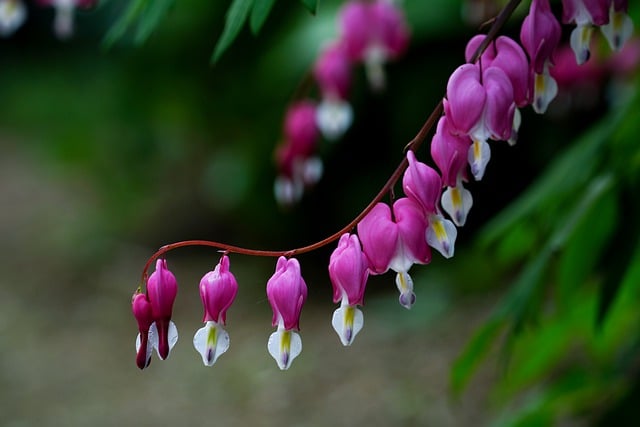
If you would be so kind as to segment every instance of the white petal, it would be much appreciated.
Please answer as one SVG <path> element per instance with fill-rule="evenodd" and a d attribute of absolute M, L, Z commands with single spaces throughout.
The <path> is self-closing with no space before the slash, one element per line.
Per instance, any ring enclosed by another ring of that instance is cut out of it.
<path fill-rule="evenodd" d="M 344 346 L 350 346 L 355 337 L 363 327 L 363 312 L 356 307 L 344 303 L 339 308 L 335 310 L 332 319 L 332 325 Z"/>
<path fill-rule="evenodd" d="M 456 187 L 447 187 L 441 198 L 441 205 L 444 210 L 452 219 L 455 224 L 460 227 L 465 224 L 468 214 L 473 204 L 473 199 L 469 190 L 465 189 L 460 181 Z"/>
<path fill-rule="evenodd" d="M 301 353 L 302 347 L 302 342 L 299 334 L 293 331 L 281 329 L 279 328 L 276 332 L 272 333 L 269 338 L 267 347 L 270 354 L 276 361 L 280 370 L 285 370 L 289 368 L 293 360 Z"/>
<path fill-rule="evenodd" d="M 208 321 L 203 328 L 200 328 L 194 335 L 193 343 L 196 350 L 201 354 L 203 362 L 206 366 L 211 366 L 216 362 L 217 358 L 228 350 L 230 341 L 228 333 L 222 328 L 222 326 L 212 321 Z"/>
<path fill-rule="evenodd" d="M 353 120 L 353 111 L 351 105 L 346 101 L 339 99 L 324 99 L 318 106 L 316 112 L 316 122 L 318 127 L 323 135 L 327 140 L 334 141 L 342 136 L 351 125 Z"/>
<path fill-rule="evenodd" d="M 428 245 L 439 251 L 445 258 L 453 258 L 455 241 L 457 236 L 457 230 L 454 224 L 450 221 L 445 219 L 440 215 L 430 215 L 429 220 L 429 226 L 426 232 L 426 238 Z"/>
<path fill-rule="evenodd" d="M 21 0 L 5 0 L 0 2 L 0 36 L 8 36 L 15 32 L 24 22 L 27 16 L 27 10 L 24 4 Z"/>
<path fill-rule="evenodd" d="M 615 12 L 612 4 L 610 11 L 610 18 L 609 23 L 600 27 L 601 30 L 612 50 L 616 51 L 620 51 L 626 42 L 631 36 L 633 32 L 633 21 L 626 13 L 620 12 Z"/>
<path fill-rule="evenodd" d="M 277 201 L 280 205 L 289 206 L 297 202 L 301 199 L 303 192 L 303 186 L 301 182 L 295 181 L 285 176 L 278 176 L 275 181 L 274 186 L 274 194 Z"/>
<path fill-rule="evenodd" d="M 476 181 L 480 181 L 485 173 L 486 167 L 490 159 L 491 155 L 489 144 L 484 140 L 479 140 L 475 139 L 469 148 L 468 155 L 468 161 L 473 175 Z"/>
<path fill-rule="evenodd" d="M 412 289 L 414 288 L 412 279 L 407 272 L 398 272 L 396 276 L 395 282 L 397 287 L 400 292 L 399 301 L 402 306 L 408 309 L 410 309 L 415 302 L 415 294 Z"/>
<path fill-rule="evenodd" d="M 575 55 L 577 64 L 580 65 L 587 61 L 590 55 L 590 42 L 593 29 L 590 25 L 578 25 L 573 30 L 570 37 L 570 43 Z"/>
<path fill-rule="evenodd" d="M 303 162 L 301 174 L 304 184 L 309 185 L 313 185 L 317 183 L 321 178 L 323 174 L 323 165 L 322 160 L 318 157 L 310 157 Z"/>
<path fill-rule="evenodd" d="M 532 105 L 533 108 L 536 113 L 541 114 L 545 113 L 550 103 L 556 96 L 558 92 L 558 87 L 556 81 L 549 75 L 548 66 L 545 66 L 544 74 L 534 74 L 534 97 Z"/>
<path fill-rule="evenodd" d="M 517 141 L 518 137 L 519 129 L 521 125 L 521 120 L 522 122 L 521 116 L 520 109 L 516 107 L 514 111 L 514 117 L 511 134 L 507 142 L 511 146 L 515 145 Z"/>
<path fill-rule="evenodd" d="M 160 356 L 158 347 L 159 345 L 159 338 L 157 329 L 156 322 L 153 322 L 149 330 L 148 343 L 154 348 L 155 348 L 158 355 L 161 360 L 165 360 Z M 178 333 L 177 328 L 174 322 L 170 320 L 168 331 L 168 337 L 169 353 L 175 345 L 178 339 Z"/>
<path fill-rule="evenodd" d="M 384 65 L 387 60 L 387 54 L 386 49 L 378 44 L 374 43 L 369 46 L 366 51 L 364 60 L 365 64 L 365 72 L 371 88 L 374 92 L 380 92 L 385 89 L 386 83 L 386 77 L 384 69 Z"/>
<path fill-rule="evenodd" d="M 66 39 L 72 36 L 74 29 L 74 10 L 75 8 L 73 2 L 60 2 L 64 4 L 56 5 L 55 9 L 54 24 L 54 31 L 57 37 L 61 39 Z"/>
<path fill-rule="evenodd" d="M 147 341 L 146 358 L 146 362 L 145 366 L 147 366 L 150 364 L 150 360 L 152 355 L 153 347 L 150 340 L 148 338 Z M 141 335 L 142 334 L 138 333 L 135 344 L 136 354 L 139 352 L 141 344 Z"/>

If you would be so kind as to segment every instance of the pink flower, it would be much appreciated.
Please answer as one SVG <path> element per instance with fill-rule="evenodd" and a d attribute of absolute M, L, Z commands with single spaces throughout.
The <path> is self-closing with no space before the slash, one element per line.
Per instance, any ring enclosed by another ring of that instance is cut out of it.
<path fill-rule="evenodd" d="M 324 97 L 335 97 L 343 99 L 347 97 L 351 82 L 351 62 L 344 44 L 337 42 L 333 42 L 324 48 L 314 64 L 313 73 L 317 83 Z"/>
<path fill-rule="evenodd" d="M 300 336 L 293 329 L 299 330 L 299 321 L 301 310 L 307 296 L 307 286 L 301 275 L 300 266 L 297 260 L 280 257 L 277 262 L 275 274 L 267 281 L 267 296 L 273 311 L 272 325 L 279 328 L 271 335 L 268 342 L 268 350 L 282 370 L 288 369 L 293 359 L 300 354 L 302 347 Z"/>
<path fill-rule="evenodd" d="M 367 259 L 361 248 L 360 242 L 357 235 L 345 233 L 341 237 L 337 247 L 331 255 L 329 265 L 329 274 L 333 287 L 333 302 L 345 301 L 348 305 L 362 305 L 365 288 L 369 272 Z"/>
<path fill-rule="evenodd" d="M 512 85 L 514 93 L 514 101 L 518 107 L 522 107 L 526 105 L 530 102 L 529 89 L 529 65 L 527 57 L 520 45 L 511 38 L 504 36 L 500 36 L 489 45 L 480 58 L 483 69 L 493 66 L 500 68 L 508 77 Z M 468 42 L 465 53 L 465 57 L 468 63 L 472 56 L 486 37 L 485 35 L 477 35 Z"/>
<path fill-rule="evenodd" d="M 447 96 L 444 103 L 445 113 L 454 132 L 458 134 L 468 135 L 473 140 L 473 145 L 468 154 L 468 160 L 475 179 L 480 180 L 484 174 L 486 166 L 490 158 L 490 150 L 487 142 L 489 138 L 496 140 L 508 140 L 512 137 L 516 106 L 515 106 L 513 89 L 509 78 L 503 70 L 495 66 L 490 66 L 482 71 L 478 64 L 464 64 L 456 69 L 451 76 L 447 85 Z"/>
<path fill-rule="evenodd" d="M 234 276 L 229 270 L 229 256 L 223 255 L 215 269 L 204 275 L 200 282 L 200 294 L 205 310 L 203 319 L 205 326 L 197 331 L 193 340 L 194 346 L 201 355 L 205 366 L 212 366 L 220 355 L 227 351 L 229 346 L 229 336 L 222 326 L 226 324 L 226 312 L 235 299 L 238 289 L 238 285 Z"/>
<path fill-rule="evenodd" d="M 146 295 L 137 291 L 132 298 L 132 310 L 138 324 L 139 333 L 136 340 L 136 349 L 137 353 L 136 358 L 136 365 L 142 370 L 150 364 L 153 347 L 152 343 L 149 340 L 149 331 L 153 321 L 152 309 Z"/>
<path fill-rule="evenodd" d="M 447 186 L 455 186 L 459 178 L 466 180 L 467 155 L 472 141 L 465 135 L 453 135 L 447 116 L 442 116 L 438 122 L 436 131 L 432 139 L 431 146 L 431 156 L 438 167 L 442 175 L 442 183 Z"/>
<path fill-rule="evenodd" d="M 316 123 L 323 136 L 329 140 L 335 140 L 342 136 L 352 123 L 353 113 L 351 106 L 346 100 L 351 81 L 351 61 L 343 43 L 335 42 L 324 48 L 314 66 L 314 75 L 322 95 L 322 100 L 318 106 L 316 114 Z"/>
<path fill-rule="evenodd" d="M 438 202 L 440 197 L 441 183 L 440 176 L 432 168 L 421 162 L 417 161 L 413 152 L 408 150 L 407 155 L 409 166 L 404 174 L 402 183 L 405 194 L 420 206 L 427 221 L 427 227 L 425 235 L 427 244 L 438 251 L 447 258 L 453 257 L 454 253 L 455 240 L 457 236 L 457 231 L 455 225 L 450 221 L 444 218 L 441 214 L 438 207 Z"/>
<path fill-rule="evenodd" d="M 358 225 L 358 233 L 363 244 L 363 250 L 370 263 L 370 268 L 373 274 L 380 274 L 385 272 L 390 268 L 397 273 L 396 278 L 396 284 L 400 292 L 400 304 L 409 309 L 415 301 L 412 278 L 407 274 L 413 264 L 425 264 L 430 262 L 431 254 L 425 238 L 425 233 L 427 229 L 427 221 L 423 210 L 419 204 L 410 198 L 400 198 L 393 205 L 393 219 L 389 206 L 383 203 L 378 203 Z"/>
<path fill-rule="evenodd" d="M 557 85 L 554 79 L 549 75 L 549 68 L 552 63 L 552 55 L 559 43 L 561 35 L 561 29 L 560 24 L 551 11 L 548 0 L 532 0 L 529 13 L 525 18 L 521 28 L 520 39 L 530 59 L 531 65 L 531 86 L 533 93 L 532 106 L 537 113 L 541 114 L 545 112 L 549 104 L 555 97 L 557 93 Z"/>
<path fill-rule="evenodd" d="M 318 157 L 314 155 L 319 132 L 316 122 L 316 105 L 310 101 L 299 101 L 288 108 L 284 123 L 284 142 L 276 151 L 276 160 L 279 171 L 279 175 L 274 186 L 275 196 L 280 203 L 287 205 L 297 202 L 301 197 L 305 186 L 315 184 L 320 178 L 322 174 L 322 163 Z"/>
<path fill-rule="evenodd" d="M 333 288 L 333 303 L 341 302 L 341 306 L 333 313 L 332 325 L 345 346 L 350 345 L 357 334 L 363 327 L 363 313 L 355 306 L 362 305 L 366 283 L 369 273 L 367 259 L 361 248 L 357 235 L 345 233 L 341 237 L 337 247 L 331 255 L 328 269 Z"/>
<path fill-rule="evenodd" d="M 363 250 L 369 262 L 369 269 L 372 274 L 376 275 L 385 273 L 389 268 L 390 263 L 395 251 L 398 234 L 397 226 L 392 218 L 390 207 L 384 203 L 378 203 L 374 207 L 357 225 L 357 229 L 360 240 L 362 242 Z"/>
<path fill-rule="evenodd" d="M 427 165 L 417 160 L 412 150 L 407 151 L 407 157 L 409 165 L 405 171 L 402 181 L 402 186 L 406 195 L 418 204 L 426 215 L 432 214 L 438 212 L 437 205 L 439 200 L 442 184 L 441 179 L 437 172 Z"/>
<path fill-rule="evenodd" d="M 382 68 L 384 63 L 401 55 L 405 50 L 409 41 L 409 31 L 403 14 L 393 3 L 387 0 L 378 0 L 371 3 L 363 1 L 353 1 L 347 2 L 340 12 L 340 24 L 342 40 L 344 41 L 347 53 L 353 61 L 364 62 L 371 85 L 376 89 L 384 88 L 384 72 Z"/>
<path fill-rule="evenodd" d="M 206 273 L 200 281 L 200 295 L 205 309 L 204 313 L 203 322 L 213 321 L 224 325 L 226 322 L 226 312 L 233 302 L 238 292 L 238 285 L 234 276 L 229 270 L 229 259 L 227 255 L 223 255 L 213 271 Z"/>
<path fill-rule="evenodd" d="M 156 269 L 147 280 L 147 295 L 151 306 L 154 323 L 150 329 L 150 334 L 153 336 L 157 335 L 157 349 L 159 357 L 164 360 L 168 357 L 170 350 L 175 344 L 177 340 L 177 331 L 171 319 L 173 306 L 177 293 L 177 282 L 174 275 L 168 270 L 166 260 L 160 258 L 156 263 Z"/>
<path fill-rule="evenodd" d="M 446 116 L 442 116 L 438 123 L 436 131 L 432 139 L 431 148 L 431 155 L 442 174 L 443 183 L 447 188 L 442 195 L 441 202 L 444 211 L 447 212 L 457 226 L 464 226 L 467 216 L 473 204 L 473 200 L 470 192 L 464 188 L 463 181 L 467 181 L 466 172 L 468 153 L 471 147 L 471 141 L 468 136 L 457 136 L 451 133 L 449 124 Z"/>

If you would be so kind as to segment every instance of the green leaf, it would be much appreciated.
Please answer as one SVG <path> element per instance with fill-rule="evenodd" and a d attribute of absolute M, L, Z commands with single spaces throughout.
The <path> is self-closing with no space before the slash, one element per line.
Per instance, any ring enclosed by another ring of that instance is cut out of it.
<path fill-rule="evenodd" d="M 578 140 L 569 148 L 561 154 L 557 156 L 555 160 L 525 193 L 484 227 L 479 237 L 479 243 L 484 246 L 488 246 L 502 238 L 513 227 L 520 222 L 527 220 L 527 216 L 537 213 L 544 213 L 551 206 L 555 206 L 564 200 L 569 200 L 578 193 L 578 189 L 584 185 L 592 174 L 594 169 L 602 158 L 599 153 L 603 146 L 609 142 L 609 138 L 614 132 L 629 108 L 621 108 L 611 113 Z"/>
<path fill-rule="evenodd" d="M 561 255 L 558 267 L 557 278 L 558 299 L 561 306 L 568 307 L 572 305 L 576 289 L 586 282 L 593 274 L 603 253 L 605 254 L 614 248 L 606 249 L 619 223 L 618 200 L 616 191 L 605 191 L 583 217 L 580 221 L 574 233 L 568 241 L 564 251 Z"/>
<path fill-rule="evenodd" d="M 472 338 L 463 352 L 454 363 L 451 372 L 450 378 L 454 394 L 459 394 L 464 388 L 482 360 L 485 358 L 491 348 L 494 341 L 505 326 L 505 322 L 501 319 L 494 316 L 479 329 Z"/>
<path fill-rule="evenodd" d="M 145 8 L 147 3 L 150 0 L 135 0 L 130 3 L 126 10 L 116 22 L 111 27 L 105 36 L 103 41 L 103 45 L 106 49 L 110 47 L 116 42 L 122 38 L 127 31 L 133 24 Z"/>
<path fill-rule="evenodd" d="M 110 29 L 107 33 L 103 41 L 104 47 L 108 48 L 123 37 L 131 28 L 137 25 L 134 40 L 137 45 L 143 44 L 164 17 L 174 3 L 174 0 L 133 0 L 122 15 Z"/>
<path fill-rule="evenodd" d="M 253 0 L 233 0 L 226 14 L 225 24 L 222 35 L 216 44 L 210 62 L 215 63 L 236 38 L 243 26 L 248 16 L 250 10 L 253 4 Z"/>
<path fill-rule="evenodd" d="M 253 6 L 250 18 L 250 26 L 251 30 L 254 35 L 258 33 L 264 24 L 276 0 L 254 0 L 254 6 Z"/>
<path fill-rule="evenodd" d="M 318 1 L 319 0 L 300 0 L 303 5 L 308 9 L 311 14 L 315 15 L 317 11 Z"/>
<path fill-rule="evenodd" d="M 626 190 L 623 195 L 621 204 L 626 207 L 625 216 L 620 223 L 614 237 L 604 253 L 606 254 L 601 260 L 600 267 L 604 274 L 604 279 L 601 284 L 599 302 L 595 325 L 601 328 L 612 306 L 616 296 L 623 283 L 624 278 L 632 268 L 632 264 L 636 255 L 635 249 L 638 245 L 640 241 L 640 234 L 638 224 L 634 219 L 638 217 L 637 203 L 635 194 Z"/>
<path fill-rule="evenodd" d="M 139 45 L 144 43 L 150 35 L 167 13 L 173 4 L 175 0 L 153 0 L 144 8 L 135 36 L 135 43 Z"/>

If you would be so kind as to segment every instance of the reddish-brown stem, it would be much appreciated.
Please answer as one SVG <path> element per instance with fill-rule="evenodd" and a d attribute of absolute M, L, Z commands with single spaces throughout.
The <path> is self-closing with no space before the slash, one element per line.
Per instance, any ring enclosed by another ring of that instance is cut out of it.
<path fill-rule="evenodd" d="M 218 242 L 205 240 L 189 240 L 173 243 L 163 246 L 148 259 L 142 271 L 142 284 L 146 283 L 148 269 L 155 260 L 172 250 L 189 246 L 201 246 L 212 247 L 224 252 L 242 254 L 252 256 L 275 257 L 283 256 L 290 257 L 310 252 L 338 240 L 343 234 L 351 231 L 393 188 L 409 164 L 406 155 L 381 189 L 368 205 L 350 222 L 338 231 L 324 239 L 309 245 L 289 250 L 259 250 L 240 247 Z M 485 38 L 469 61 L 473 63 L 478 59 L 487 47 L 496 37 L 502 27 L 522 0 L 510 0 L 497 16 Z M 404 152 L 410 150 L 415 151 L 420 147 L 443 112 L 443 101 L 441 100 L 436 106 L 414 138 L 404 147 Z M 307 86 L 308 75 L 303 86 Z"/>

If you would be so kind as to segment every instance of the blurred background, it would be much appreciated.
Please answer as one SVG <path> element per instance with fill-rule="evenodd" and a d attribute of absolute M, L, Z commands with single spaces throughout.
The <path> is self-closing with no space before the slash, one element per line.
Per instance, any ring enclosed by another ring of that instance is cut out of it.
<path fill-rule="evenodd" d="M 257 249 L 288 249 L 312 243 L 345 226 L 372 199 L 402 158 L 402 151 L 443 95 L 449 74 L 464 61 L 464 46 L 484 19 L 469 16 L 471 2 L 444 0 L 404 0 L 413 37 L 403 60 L 387 65 L 387 91 L 376 95 L 369 90 L 362 69 L 357 70 L 352 91 L 354 124 L 339 142 L 321 144 L 326 176 L 294 207 L 282 210 L 273 198 L 274 148 L 280 140 L 284 110 L 324 43 L 335 37 L 338 0 L 322 0 L 314 17 L 299 3 L 278 1 L 258 37 L 245 30 L 214 66 L 208 63 L 230 2 L 177 1 L 141 47 L 128 34 L 106 49 L 103 36 L 124 11 L 127 2 L 111 0 L 90 11 L 77 11 L 75 36 L 62 43 L 52 33 L 53 10 L 28 3 L 28 20 L 15 34 L 0 41 L 0 329 L 0 424 L 4 426 L 61 425 L 284 425 L 307 426 L 632 425 L 639 400 L 640 336 L 640 258 L 638 249 L 639 106 L 636 50 L 626 54 L 625 66 L 612 62 L 600 37 L 592 62 L 602 68 L 596 79 L 569 78 L 548 114 L 539 117 L 526 108 L 518 145 L 492 144 L 492 159 L 482 182 L 469 184 L 475 200 L 467 225 L 459 231 L 455 257 L 447 261 L 435 253 L 431 265 L 412 268 L 418 300 L 410 312 L 399 306 L 392 274 L 371 278 L 367 287 L 364 328 L 350 348 L 343 348 L 329 323 L 334 309 L 326 266 L 334 245 L 299 258 L 310 295 L 301 320 L 303 351 L 289 371 L 281 372 L 266 350 L 272 316 L 264 291 L 276 260 L 230 256 L 241 290 L 227 318 L 232 347 L 212 368 L 205 368 L 190 342 L 203 317 L 197 282 L 220 258 L 211 248 L 181 249 L 166 256 L 180 286 L 173 316 L 181 336 L 168 361 L 156 359 L 143 373 L 135 367 L 135 325 L 129 299 L 139 284 L 142 266 L 159 246 L 183 239 L 209 239 Z M 527 6 L 519 8 L 504 32 L 516 37 Z M 638 26 L 638 3 L 629 10 Z M 427 162 L 426 147 L 418 155 Z"/>

